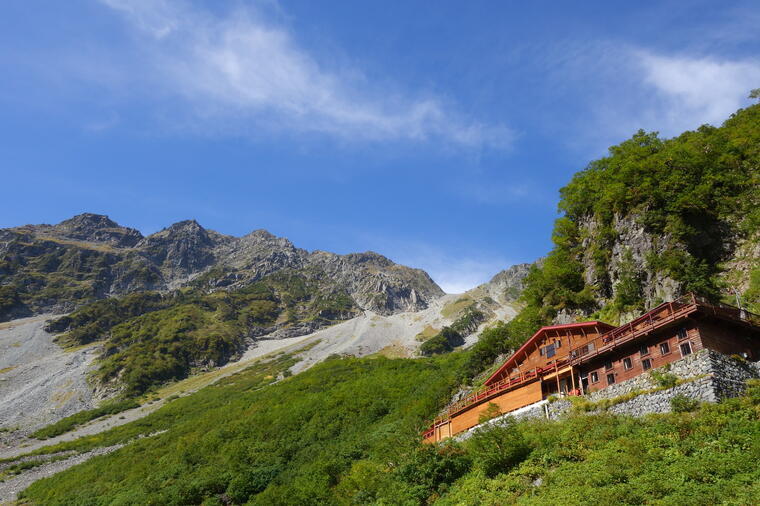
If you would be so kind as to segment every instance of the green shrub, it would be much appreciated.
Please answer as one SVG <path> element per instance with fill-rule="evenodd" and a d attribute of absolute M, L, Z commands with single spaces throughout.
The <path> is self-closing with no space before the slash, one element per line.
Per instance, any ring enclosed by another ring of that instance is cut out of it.
<path fill-rule="evenodd" d="M 42 428 L 29 435 L 37 439 L 47 439 L 69 432 L 86 423 L 92 420 L 108 415 L 115 414 L 141 406 L 138 401 L 131 399 L 123 400 L 109 401 L 98 407 L 90 410 L 81 411 L 70 416 L 64 418 L 55 423 Z"/>
<path fill-rule="evenodd" d="M 682 394 L 679 394 L 671 398 L 670 402 L 671 408 L 673 412 L 678 413 L 690 412 L 695 410 L 699 407 L 699 403 L 697 400 L 689 398 Z"/>
<path fill-rule="evenodd" d="M 659 387 L 664 388 L 670 388 L 675 387 L 678 381 L 678 377 L 672 373 L 666 372 L 667 370 L 663 368 L 653 369 L 650 373 L 651 377 Z M 665 370 L 658 370 L 663 369 Z"/>
<path fill-rule="evenodd" d="M 464 340 L 460 334 L 451 327 L 445 326 L 439 333 L 424 342 L 420 347 L 420 351 L 424 356 L 428 356 L 450 352 L 457 346 L 464 344 Z"/>
<path fill-rule="evenodd" d="M 484 430 L 477 430 L 467 442 L 468 451 L 473 455 L 475 466 L 481 470 L 488 477 L 493 477 L 500 473 L 505 473 L 524 460 L 530 452 L 531 448 L 515 424 L 507 418 L 504 422 Z"/>

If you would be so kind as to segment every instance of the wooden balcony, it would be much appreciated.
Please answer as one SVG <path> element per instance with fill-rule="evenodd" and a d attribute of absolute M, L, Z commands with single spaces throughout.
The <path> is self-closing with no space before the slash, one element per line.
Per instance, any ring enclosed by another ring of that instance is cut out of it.
<path fill-rule="evenodd" d="M 711 303 L 705 299 L 690 293 L 671 302 L 664 303 L 645 314 L 628 323 L 615 328 L 584 345 L 571 350 L 569 356 L 569 362 L 574 365 L 588 360 L 668 325 L 676 321 L 698 312 L 716 317 L 754 326 L 760 326 L 760 316 L 742 309 L 722 303 Z"/>

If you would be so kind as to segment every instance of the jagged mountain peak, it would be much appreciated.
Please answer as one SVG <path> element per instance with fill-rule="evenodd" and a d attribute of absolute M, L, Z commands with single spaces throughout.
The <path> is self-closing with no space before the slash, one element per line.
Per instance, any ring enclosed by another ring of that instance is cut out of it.
<path fill-rule="evenodd" d="M 396 264 L 386 257 L 378 253 L 371 251 L 365 251 L 367 252 L 355 253 L 350 253 L 342 256 L 348 261 L 358 264 L 372 264 L 381 267 L 388 267 Z"/>
<path fill-rule="evenodd" d="M 52 226 L 42 226 L 37 229 L 41 232 L 68 239 L 106 243 L 119 247 L 131 247 L 136 245 L 143 237 L 141 233 L 134 229 L 122 226 L 112 220 L 108 216 L 90 213 L 82 213 Z"/>
<path fill-rule="evenodd" d="M 84 227 L 86 226 L 98 228 L 111 228 L 120 227 L 117 223 L 110 219 L 107 215 L 103 215 L 91 213 L 80 213 L 82 214 L 76 215 L 71 218 L 61 221 L 57 226 L 62 228 L 73 227 Z"/>
<path fill-rule="evenodd" d="M 246 237 L 264 239 L 268 240 L 277 239 L 278 237 L 265 229 L 256 229 L 243 236 Z"/>
<path fill-rule="evenodd" d="M 296 246 L 286 238 L 277 236 L 264 229 L 257 229 L 241 237 L 227 236 L 203 227 L 194 219 L 180 221 L 144 238 L 137 230 L 122 227 L 104 215 L 84 213 L 56 225 L 36 225 L 0 230 L 0 286 L 13 284 L 8 310 L 0 307 L 0 316 L 32 314 L 53 307 L 66 310 L 99 297 L 119 295 L 136 291 L 176 289 L 196 280 L 208 290 L 235 290 L 279 272 L 322 286 L 327 293 L 345 293 L 361 308 L 385 314 L 426 308 L 430 302 L 443 295 L 443 290 L 423 271 L 396 264 L 386 257 L 372 251 L 342 255 L 321 251 L 309 252 Z M 57 298 L 48 296 L 45 292 L 27 290 L 33 276 L 38 271 L 64 273 L 73 280 L 86 280 L 93 288 L 91 292 L 68 292 Z M 28 269 L 3 270 L 3 265 L 29 265 Z M 109 248 L 93 247 L 91 241 L 109 242 Z M 50 241 L 51 237 L 68 239 Z"/>
<path fill-rule="evenodd" d="M 514 302 L 522 292 L 525 280 L 531 268 L 534 264 L 526 263 L 522 263 L 513 265 L 499 272 L 495 275 L 487 282 L 467 292 L 470 293 L 478 293 L 487 295 L 495 300 L 502 302 Z M 540 259 L 537 263 L 541 263 Z"/>
<path fill-rule="evenodd" d="M 167 227 L 148 236 L 148 238 L 155 237 L 163 237 L 181 234 L 185 234 L 207 236 L 207 230 L 203 227 L 195 220 L 191 219 L 192 220 L 184 220 L 174 223 Z"/>

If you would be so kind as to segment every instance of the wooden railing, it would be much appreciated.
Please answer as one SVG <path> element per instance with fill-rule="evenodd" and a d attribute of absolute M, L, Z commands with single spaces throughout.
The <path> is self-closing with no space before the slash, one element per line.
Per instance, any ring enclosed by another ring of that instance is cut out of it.
<path fill-rule="evenodd" d="M 457 402 L 452 404 L 440 415 L 435 420 L 431 428 L 423 434 L 425 438 L 433 434 L 436 427 L 446 423 L 455 415 L 496 395 L 515 388 L 532 381 L 543 374 L 555 371 L 560 367 L 564 367 L 567 363 L 567 359 L 559 359 L 542 368 L 536 368 L 526 372 L 522 372 L 519 376 L 509 377 L 489 385 L 485 386 Z"/>
<path fill-rule="evenodd" d="M 690 293 L 671 302 L 662 304 L 642 316 L 609 331 L 582 346 L 572 349 L 569 354 L 570 363 L 575 364 L 598 355 L 641 336 L 649 333 L 674 321 L 689 315 L 699 310 L 710 313 L 723 318 L 745 322 L 754 325 L 760 326 L 760 316 L 740 308 L 721 303 L 712 303 L 703 298 Z"/>
<path fill-rule="evenodd" d="M 543 374 L 558 370 L 560 366 L 577 363 L 600 354 L 695 312 L 699 310 L 710 312 L 716 316 L 760 326 L 760 316 L 742 309 L 722 303 L 712 303 L 703 298 L 690 293 L 671 302 L 665 303 L 626 324 L 616 327 L 584 345 L 571 350 L 567 359 L 560 359 L 542 368 L 537 368 L 486 386 L 451 405 L 437 418 L 429 429 L 423 433 L 423 437 L 427 438 L 433 435 L 437 427 L 446 423 L 455 415 L 500 393 L 517 387 L 533 380 Z"/>

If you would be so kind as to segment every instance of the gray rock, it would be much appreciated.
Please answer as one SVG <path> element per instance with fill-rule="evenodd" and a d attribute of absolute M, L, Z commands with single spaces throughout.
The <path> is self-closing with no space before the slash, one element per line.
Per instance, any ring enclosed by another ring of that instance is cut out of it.
<path fill-rule="evenodd" d="M 424 271 L 396 264 L 384 256 L 371 252 L 341 255 L 320 251 L 309 252 L 294 246 L 289 240 L 275 236 L 264 230 L 257 230 L 243 237 L 227 236 L 204 228 L 193 220 L 179 222 L 147 237 L 132 229 L 120 226 L 104 215 L 83 214 L 55 225 L 34 225 L 0 230 L 0 288 L 6 285 L 13 288 L 10 295 L 0 294 L 0 321 L 48 312 L 66 312 L 95 299 L 145 290 L 172 290 L 194 282 L 201 276 L 205 290 L 237 289 L 277 272 L 289 272 L 328 287 L 326 295 L 348 294 L 358 308 L 385 315 L 423 309 L 445 293 Z M 41 297 L 48 281 L 38 273 L 49 273 L 53 277 L 81 284 L 88 289 L 65 291 L 51 291 L 51 298 Z M 355 315 L 355 310 L 345 314 L 324 315 L 332 319 L 345 319 Z M 12 301 L 3 305 L 3 297 Z"/>

